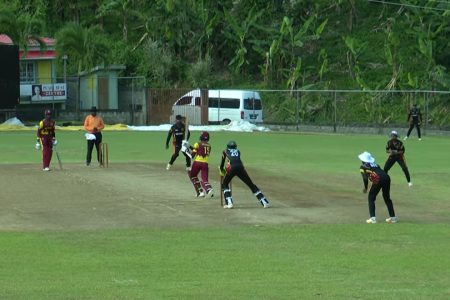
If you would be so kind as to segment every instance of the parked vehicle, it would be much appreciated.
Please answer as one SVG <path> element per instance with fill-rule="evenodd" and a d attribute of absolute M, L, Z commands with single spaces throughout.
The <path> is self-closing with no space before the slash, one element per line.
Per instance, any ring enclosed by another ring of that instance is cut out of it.
<path fill-rule="evenodd" d="M 254 91 L 236 90 L 208 90 L 208 123 L 216 123 L 227 124 L 233 121 L 243 120 L 254 123 L 259 123 L 263 122 L 263 115 L 262 102 L 259 93 Z M 175 116 L 179 114 L 184 116 L 188 116 L 191 124 L 200 124 L 201 108 L 201 90 L 193 90 L 179 98 L 172 107 L 171 123 L 175 118 Z"/>

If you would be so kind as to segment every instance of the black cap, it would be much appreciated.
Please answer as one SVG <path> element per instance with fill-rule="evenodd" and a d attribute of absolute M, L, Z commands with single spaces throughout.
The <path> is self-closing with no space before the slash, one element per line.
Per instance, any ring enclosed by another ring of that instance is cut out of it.
<path fill-rule="evenodd" d="M 230 149 L 236 149 L 237 147 L 237 145 L 235 141 L 229 141 L 227 144 L 227 148 Z"/>
<path fill-rule="evenodd" d="M 90 111 L 93 112 L 97 112 L 97 107 L 96 106 L 92 106 Z"/>
<path fill-rule="evenodd" d="M 182 116 L 180 115 L 176 115 L 175 119 L 178 120 L 182 120 Z"/>

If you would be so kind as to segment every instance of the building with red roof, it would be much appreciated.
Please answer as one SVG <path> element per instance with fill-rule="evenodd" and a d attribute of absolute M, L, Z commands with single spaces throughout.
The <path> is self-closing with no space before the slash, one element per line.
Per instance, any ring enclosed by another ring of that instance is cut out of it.
<path fill-rule="evenodd" d="M 28 44 L 28 50 L 25 55 L 24 49 L 19 49 L 20 67 L 20 104 L 65 102 L 66 98 L 66 87 L 65 83 L 58 83 L 56 76 L 56 56 L 55 46 L 56 42 L 55 39 L 44 37 L 42 39 L 45 44 L 45 48 L 41 50 L 41 46 L 35 40 L 30 40 Z M 10 37 L 4 34 L 0 34 L 0 44 L 11 45 L 14 44 Z"/>

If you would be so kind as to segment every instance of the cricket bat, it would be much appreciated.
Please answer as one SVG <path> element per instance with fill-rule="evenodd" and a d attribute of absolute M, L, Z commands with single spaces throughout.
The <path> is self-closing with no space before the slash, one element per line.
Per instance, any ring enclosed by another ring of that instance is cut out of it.
<path fill-rule="evenodd" d="M 59 153 L 57 149 L 55 149 L 55 151 L 58 162 L 60 170 L 64 170 L 63 169 L 61 158 Z"/>
<path fill-rule="evenodd" d="M 224 198 L 222 186 L 223 180 L 224 178 L 225 177 L 219 174 L 220 191 L 220 204 L 222 208 L 223 206 L 224 201 L 223 197 Z"/>
<path fill-rule="evenodd" d="M 189 122 L 187 115 L 185 118 L 185 130 L 186 130 L 185 134 L 185 138 L 186 142 L 188 140 L 189 128 L 189 124 L 188 120 Z"/>

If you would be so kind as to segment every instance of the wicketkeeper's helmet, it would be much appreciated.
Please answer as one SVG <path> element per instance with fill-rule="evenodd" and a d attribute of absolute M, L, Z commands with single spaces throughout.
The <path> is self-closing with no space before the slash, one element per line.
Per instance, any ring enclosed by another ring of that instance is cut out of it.
<path fill-rule="evenodd" d="M 229 141 L 227 144 L 227 148 L 230 149 L 236 149 L 237 147 L 237 145 L 235 141 Z"/>
<path fill-rule="evenodd" d="M 205 131 L 201 134 L 200 139 L 202 141 L 209 141 L 209 133 Z"/>

